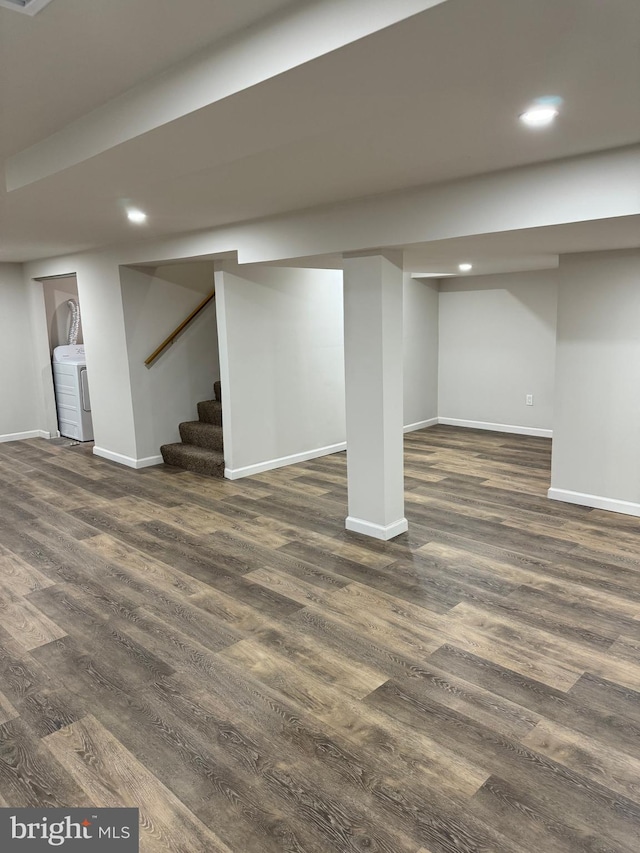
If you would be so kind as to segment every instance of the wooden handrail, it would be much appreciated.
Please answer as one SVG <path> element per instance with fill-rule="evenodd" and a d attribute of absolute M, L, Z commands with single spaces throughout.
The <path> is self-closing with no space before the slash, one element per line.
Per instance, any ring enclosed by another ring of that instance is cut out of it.
<path fill-rule="evenodd" d="M 215 291 L 212 291 L 188 316 L 160 345 L 144 362 L 148 367 L 162 352 L 165 348 L 171 344 L 174 340 L 182 331 L 206 306 L 215 296 Z"/>

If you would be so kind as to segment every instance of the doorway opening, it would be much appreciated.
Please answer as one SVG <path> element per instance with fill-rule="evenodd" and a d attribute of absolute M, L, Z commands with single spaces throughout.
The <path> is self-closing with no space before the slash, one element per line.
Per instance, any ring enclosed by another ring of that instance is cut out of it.
<path fill-rule="evenodd" d="M 52 366 L 53 385 L 56 407 L 58 430 L 61 437 L 77 442 L 92 442 L 94 437 L 85 350 L 76 276 L 71 275 L 42 280 L 49 350 Z"/>

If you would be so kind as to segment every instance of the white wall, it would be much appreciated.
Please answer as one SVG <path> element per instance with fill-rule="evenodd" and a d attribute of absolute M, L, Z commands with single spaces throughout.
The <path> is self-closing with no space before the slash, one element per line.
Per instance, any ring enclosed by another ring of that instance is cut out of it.
<path fill-rule="evenodd" d="M 265 19 L 244 28 L 243 37 L 216 39 L 209 48 L 200 50 L 183 61 L 175 63 L 162 73 L 147 79 L 75 120 L 53 134 L 8 158 L 5 166 L 7 187 L 13 190 L 52 175 L 152 131 L 159 132 L 188 115 L 274 78 L 439 4 L 445 0 L 396 0 L 392 3 L 371 3 L 367 0 L 333 0 L 325 3 L 288 3 L 284 9 L 267 8 Z"/>
<path fill-rule="evenodd" d="M 439 299 L 439 415 L 441 422 L 465 422 L 464 425 L 488 428 L 515 427 L 515 431 L 544 434 L 553 429 L 553 412 L 557 294 L 557 271 L 538 271 L 441 281 Z M 533 394 L 534 406 L 526 406 L 526 394 Z"/>
<path fill-rule="evenodd" d="M 210 260 L 150 268 L 121 268 L 120 273 L 136 436 L 136 456 L 139 465 L 162 461 L 159 455 L 161 444 L 179 441 L 178 423 L 197 419 L 196 402 L 213 398 L 213 382 L 220 377 L 219 366 L 215 300 L 208 305 L 149 368 L 143 362 L 214 287 L 214 265 Z"/>
<path fill-rule="evenodd" d="M 75 275 L 43 282 L 44 301 L 50 350 L 52 354 L 56 346 L 67 344 L 70 321 L 70 312 L 66 302 L 70 299 L 78 300 L 78 289 Z M 83 344 L 82 316 L 80 316 L 80 322 L 78 338 L 78 344 Z"/>
<path fill-rule="evenodd" d="M 31 319 L 30 294 L 23 281 L 21 264 L 0 264 L 0 442 L 42 435 L 42 396 L 34 352 L 34 337 Z"/>
<path fill-rule="evenodd" d="M 404 278 L 403 298 L 404 392 L 404 428 L 411 427 L 419 428 L 434 422 L 438 415 L 438 361 L 439 355 L 438 284 L 434 281 L 412 279 L 410 275 L 405 273 Z"/>
<path fill-rule="evenodd" d="M 345 440 L 344 360 L 342 282 L 342 271 L 248 266 L 225 263 L 216 276 L 224 419 L 225 459 L 229 477 L 239 476 L 333 450 Z"/>
<path fill-rule="evenodd" d="M 566 256 L 561 259 L 559 283 L 558 338 L 556 385 L 556 405 L 550 497 L 640 515 L 640 250 Z"/>

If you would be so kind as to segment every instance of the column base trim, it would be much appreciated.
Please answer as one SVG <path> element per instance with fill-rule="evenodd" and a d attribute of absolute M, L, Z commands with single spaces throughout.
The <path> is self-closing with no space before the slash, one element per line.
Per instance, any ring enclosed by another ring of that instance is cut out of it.
<path fill-rule="evenodd" d="M 403 518 L 386 526 L 380 525 L 350 516 L 345 520 L 345 528 L 350 531 L 355 532 L 381 540 L 387 541 L 407 531 L 408 527 L 407 519 Z"/>
<path fill-rule="evenodd" d="M 547 493 L 547 497 L 552 500 L 570 503 L 617 513 L 640 517 L 640 504 L 621 500 L 567 490 L 554 488 L 550 488 Z"/>
<path fill-rule="evenodd" d="M 97 456 L 122 465 L 135 469 L 139 469 L 164 463 L 161 455 L 154 456 L 137 459 L 113 452 L 95 445 L 93 449 L 93 454 Z"/>

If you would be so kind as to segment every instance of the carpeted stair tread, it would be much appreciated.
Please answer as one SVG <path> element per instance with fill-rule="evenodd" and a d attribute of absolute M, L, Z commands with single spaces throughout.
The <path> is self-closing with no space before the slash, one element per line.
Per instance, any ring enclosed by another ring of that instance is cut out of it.
<path fill-rule="evenodd" d="M 197 405 L 198 416 L 201 422 L 215 425 L 222 426 L 222 403 L 216 400 L 200 401 Z"/>
<path fill-rule="evenodd" d="M 223 453 L 194 445 L 182 443 L 174 443 L 161 446 L 161 453 L 166 464 L 171 465 L 202 474 L 224 477 L 224 458 Z"/>
<path fill-rule="evenodd" d="M 221 452 L 223 449 L 223 438 L 222 427 L 212 424 L 195 421 L 179 423 L 179 430 L 181 439 L 183 443 Z"/>
<path fill-rule="evenodd" d="M 215 381 L 214 386 L 215 400 L 200 401 L 197 406 L 199 420 L 179 423 L 180 442 L 163 445 L 160 450 L 165 464 L 216 477 L 224 477 L 225 464 L 223 450 L 221 387 L 220 381 Z"/>

